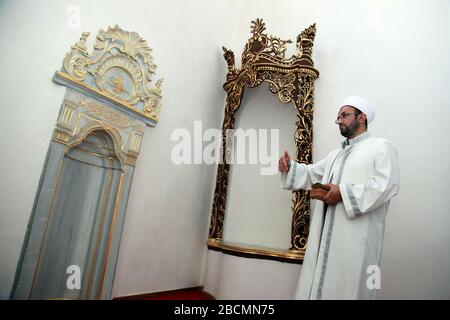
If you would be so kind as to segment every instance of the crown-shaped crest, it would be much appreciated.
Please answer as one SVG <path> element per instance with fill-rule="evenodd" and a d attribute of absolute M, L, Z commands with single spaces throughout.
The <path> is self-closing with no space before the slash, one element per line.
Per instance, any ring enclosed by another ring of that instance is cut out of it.
<path fill-rule="evenodd" d="M 153 61 L 152 50 L 144 39 L 135 32 L 124 31 L 117 25 L 106 30 L 100 30 L 96 38 L 93 52 L 89 54 L 86 43 L 89 36 L 89 32 L 83 32 L 80 40 L 71 47 L 71 51 L 65 55 L 62 71 L 56 74 L 63 77 L 97 93 L 121 105 L 143 117 L 156 121 L 161 107 L 161 87 L 163 79 L 159 79 L 156 83 L 152 85 L 152 78 L 156 70 L 156 66 Z"/>

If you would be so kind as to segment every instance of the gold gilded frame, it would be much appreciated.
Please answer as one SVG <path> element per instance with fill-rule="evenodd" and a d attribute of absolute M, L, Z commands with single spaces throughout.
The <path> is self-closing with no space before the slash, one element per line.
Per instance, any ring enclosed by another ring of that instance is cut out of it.
<path fill-rule="evenodd" d="M 234 53 L 223 46 L 224 56 L 228 65 L 228 72 L 224 86 L 227 95 L 224 118 L 222 128 L 222 160 L 218 166 L 215 189 L 210 222 L 208 248 L 232 254 L 302 263 L 309 231 L 309 222 L 310 212 L 309 191 L 293 191 L 292 196 L 292 207 L 291 248 L 283 252 L 258 248 L 231 245 L 223 242 L 223 229 L 226 205 L 230 165 L 226 160 L 230 158 L 231 146 L 227 145 L 226 132 L 230 129 L 234 129 L 235 115 L 240 106 L 244 93 L 244 87 L 253 88 L 264 82 L 268 82 L 270 91 L 277 94 L 281 102 L 286 103 L 292 102 L 298 112 L 294 136 L 296 148 L 296 161 L 308 164 L 312 162 L 312 140 L 313 134 L 312 127 L 314 98 L 313 93 L 313 83 L 320 73 L 315 69 L 311 56 L 316 29 L 314 24 L 303 31 L 297 38 L 297 53 L 290 58 L 285 59 L 285 52 L 290 41 L 267 35 L 265 31 L 265 23 L 260 19 L 256 19 L 251 25 L 252 35 L 245 46 L 242 56 L 241 69 L 235 68 Z"/>

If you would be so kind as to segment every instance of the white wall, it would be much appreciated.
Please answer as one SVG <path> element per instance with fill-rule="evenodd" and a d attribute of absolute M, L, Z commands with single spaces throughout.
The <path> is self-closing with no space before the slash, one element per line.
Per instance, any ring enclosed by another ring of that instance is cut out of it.
<path fill-rule="evenodd" d="M 341 138 L 334 122 L 338 105 L 347 95 L 361 95 L 372 101 L 377 108 L 376 119 L 369 128 L 373 135 L 390 139 L 397 145 L 401 172 L 401 193 L 392 201 L 386 224 L 386 233 L 382 261 L 381 288 L 378 299 L 450 299 L 450 236 L 448 229 L 450 225 L 450 201 L 447 184 L 450 177 L 449 161 L 450 157 L 447 139 L 450 135 L 448 124 L 450 119 L 450 2 L 445 0 L 437 1 L 324 1 L 278 1 L 278 10 L 273 1 L 241 1 L 238 7 L 239 15 L 232 45 L 226 46 L 239 54 L 250 35 L 249 30 L 250 21 L 258 17 L 264 18 L 268 33 L 282 38 L 295 40 L 296 35 L 312 23 L 318 23 L 313 55 L 315 65 L 321 74 L 315 85 L 314 146 L 314 159 L 318 160 L 324 157 L 337 146 Z M 256 297 L 262 294 L 252 288 L 233 281 L 248 269 L 260 270 L 266 261 L 239 258 L 246 268 L 236 269 L 229 279 L 213 282 L 207 272 L 205 278 L 205 288 L 217 293 L 219 298 L 230 298 L 233 292 L 240 297 Z M 276 262 L 272 267 L 273 283 L 283 278 L 282 265 Z M 267 277 L 257 272 L 248 276 L 256 283 L 261 282 L 267 284 Z M 232 280 L 235 286 L 220 287 Z M 271 298 L 276 298 L 279 291 L 275 290 Z M 212 263 L 218 264 L 216 257 Z"/>
<path fill-rule="evenodd" d="M 288 300 L 293 298 L 297 286 L 300 267 L 296 264 L 259 259 L 247 259 L 221 253 L 222 252 L 209 251 L 207 255 L 207 265 L 205 269 L 205 285 L 204 290 L 208 292 L 218 299 L 238 300 L 243 299 L 260 300 Z"/>
<path fill-rule="evenodd" d="M 215 170 L 213 165 L 175 165 L 170 161 L 171 150 L 175 143 L 170 140 L 172 131 L 180 127 L 192 130 L 194 120 L 202 120 L 204 128 L 221 128 L 224 92 L 221 86 L 226 73 L 221 47 L 221 42 L 229 42 L 228 25 L 233 25 L 234 1 L 215 1 L 213 9 L 208 0 L 183 2 L 173 0 L 165 1 L 48 1 L 1 1 L 0 8 L 1 59 L 0 92 L 2 114 L 0 121 L 2 158 L 0 172 L 0 298 L 8 298 L 39 179 L 65 88 L 51 82 L 52 74 L 61 67 L 64 56 L 85 30 L 91 32 L 89 47 L 91 51 L 98 29 L 117 24 L 125 30 L 138 32 L 153 49 L 154 60 L 158 67 L 154 81 L 163 76 L 163 103 L 159 125 L 146 129 L 134 176 L 121 246 L 113 295 L 117 296 L 187 287 L 200 285 L 210 207 L 211 188 Z M 81 29 L 73 30 L 68 28 L 69 16 L 66 11 L 70 5 L 77 5 L 81 10 Z"/>
<path fill-rule="evenodd" d="M 279 101 L 278 97 L 269 91 L 267 82 L 256 88 L 246 89 L 242 101 L 241 106 L 236 115 L 235 132 L 240 138 L 245 135 L 238 131 L 248 133 L 249 138 L 242 144 L 243 138 L 235 139 L 234 148 L 237 152 L 235 162 L 237 162 L 241 156 L 245 158 L 246 164 L 234 163 L 230 172 L 228 193 L 223 234 L 223 242 L 244 245 L 264 247 L 270 249 L 288 250 L 291 246 L 292 194 L 280 188 L 280 177 L 278 173 L 278 162 L 280 150 L 289 150 L 290 154 L 295 154 L 295 141 L 294 137 L 296 116 L 297 112 L 293 104 L 284 104 Z M 256 164 L 249 163 L 251 158 L 256 160 Z M 269 158 L 270 165 L 265 164 Z M 253 143 L 250 147 L 250 139 Z"/>
<path fill-rule="evenodd" d="M 0 34 L 2 38 L 0 68 L 1 133 L 0 204 L 0 299 L 8 297 L 37 186 L 64 89 L 51 82 L 52 73 L 60 68 L 64 55 L 79 38 L 82 31 L 91 31 L 91 45 L 98 30 L 117 23 L 124 29 L 138 32 L 154 50 L 158 76 L 164 77 L 162 119 L 156 128 L 147 128 L 135 173 L 123 235 L 113 296 L 173 289 L 205 284 L 220 298 L 249 298 L 268 297 L 273 284 L 284 283 L 286 287 L 273 289 L 271 298 L 281 298 L 293 293 L 292 283 L 296 283 L 299 267 L 275 262 L 208 254 L 206 263 L 205 249 L 215 168 L 208 165 L 174 166 L 170 160 L 171 134 L 177 127 L 192 130 L 194 120 L 203 120 L 204 128 L 221 127 L 224 93 L 221 87 L 225 77 L 226 67 L 221 54 L 221 45 L 234 50 L 238 64 L 245 43 L 250 35 L 250 21 L 258 17 L 264 18 L 269 33 L 292 41 L 305 28 L 315 22 L 318 28 L 312 56 L 321 77 L 316 81 L 314 131 L 314 158 L 321 159 L 341 141 L 334 121 L 337 106 L 346 95 L 356 94 L 365 96 L 378 107 L 377 117 L 370 129 L 373 134 L 392 140 L 398 147 L 401 172 L 401 192 L 392 203 L 387 219 L 385 245 L 382 263 L 382 289 L 378 298 L 450 298 L 450 236 L 448 232 L 450 202 L 446 185 L 450 177 L 448 144 L 450 112 L 450 60 L 450 5 L 447 0 L 345 1 L 214 1 L 214 7 L 206 0 L 188 1 L 134 1 L 127 5 L 120 1 L 10 1 L 0 1 Z M 81 7 L 81 29 L 68 30 L 66 9 L 71 3 Z M 252 285 L 264 278 L 263 284 L 256 291 Z M 222 274 L 212 272 L 209 265 L 222 269 Z"/>

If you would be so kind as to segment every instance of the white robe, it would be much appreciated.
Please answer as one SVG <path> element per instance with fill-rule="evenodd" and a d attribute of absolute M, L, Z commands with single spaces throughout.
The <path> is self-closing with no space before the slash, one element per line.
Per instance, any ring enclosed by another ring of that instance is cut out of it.
<path fill-rule="evenodd" d="M 282 174 L 283 188 L 292 190 L 309 189 L 315 182 L 338 184 L 343 201 L 335 205 L 326 206 L 322 201 L 317 201 L 310 220 L 310 227 L 307 248 L 295 297 L 297 299 L 374 299 L 376 291 L 380 287 L 379 278 L 382 274 L 379 268 L 384 233 L 385 219 L 390 200 L 399 191 L 399 175 L 396 147 L 388 140 L 372 137 L 367 131 L 353 139 L 344 141 L 341 148 L 330 153 L 327 158 L 310 165 L 301 164 L 291 161 L 289 172 Z"/>

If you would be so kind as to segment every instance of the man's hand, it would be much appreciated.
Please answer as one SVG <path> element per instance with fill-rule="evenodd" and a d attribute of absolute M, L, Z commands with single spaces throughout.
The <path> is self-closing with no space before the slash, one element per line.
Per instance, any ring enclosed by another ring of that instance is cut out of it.
<path fill-rule="evenodd" d="M 289 155 L 287 151 L 285 151 L 283 155 L 279 160 L 279 171 L 282 173 L 288 172 L 289 170 L 290 163 L 290 159 Z"/>
<path fill-rule="evenodd" d="M 326 184 L 324 185 L 330 187 L 330 189 L 327 193 L 323 198 L 323 202 L 329 205 L 334 205 L 342 201 L 342 199 L 340 191 L 339 186 L 334 184 Z"/>

